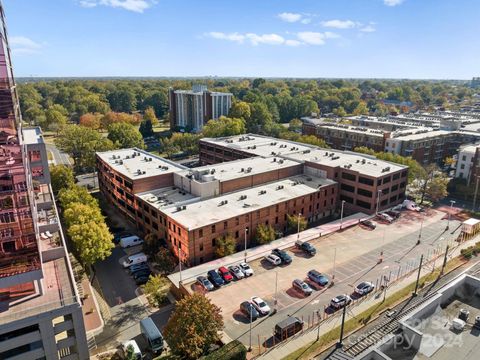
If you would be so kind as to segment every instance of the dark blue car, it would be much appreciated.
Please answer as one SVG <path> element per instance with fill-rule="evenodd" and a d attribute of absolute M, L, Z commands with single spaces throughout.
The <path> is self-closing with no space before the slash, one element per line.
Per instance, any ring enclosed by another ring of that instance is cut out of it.
<path fill-rule="evenodd" d="M 225 282 L 219 274 L 214 270 L 209 270 L 207 274 L 208 279 L 217 289 L 225 284 Z"/>
<path fill-rule="evenodd" d="M 308 278 L 313 282 L 319 285 L 324 286 L 328 285 L 329 281 L 329 280 L 327 277 L 316 270 L 310 270 L 307 275 L 308 275 Z"/>

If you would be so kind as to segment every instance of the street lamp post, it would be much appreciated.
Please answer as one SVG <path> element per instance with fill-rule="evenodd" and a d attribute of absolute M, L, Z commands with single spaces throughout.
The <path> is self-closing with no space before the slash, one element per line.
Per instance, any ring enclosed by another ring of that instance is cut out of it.
<path fill-rule="evenodd" d="M 275 276 L 275 292 L 274 309 L 273 313 L 274 315 L 277 311 L 277 302 L 278 304 L 277 298 L 278 282 L 278 271 L 276 271 Z"/>
<path fill-rule="evenodd" d="M 300 217 L 303 215 L 300 213 L 298 213 L 297 222 L 297 241 L 299 241 L 300 225 Z"/>
<path fill-rule="evenodd" d="M 379 208 L 380 197 L 382 192 L 382 190 L 378 190 L 377 198 L 376 211 L 376 215 L 378 214 Z"/>
<path fill-rule="evenodd" d="M 340 230 L 342 229 L 343 225 L 343 216 L 344 208 L 345 200 L 342 200 L 341 207 L 341 217 Z"/>
<path fill-rule="evenodd" d="M 247 255 L 247 238 L 248 228 L 245 228 L 244 235 L 244 260 L 246 263 Z"/>
<path fill-rule="evenodd" d="M 422 242 L 421 241 L 423 226 L 424 218 L 425 218 L 424 214 L 422 212 L 422 218 L 420 230 L 419 235 L 417 242 L 417 246 L 418 245 Z"/>
<path fill-rule="evenodd" d="M 250 318 L 249 335 L 249 345 L 248 352 L 251 352 L 252 350 L 252 315 L 253 311 L 252 296 L 250 299 Z"/>
<path fill-rule="evenodd" d="M 181 254 L 180 241 L 178 244 L 178 251 L 179 267 L 179 271 L 180 281 L 179 281 L 181 284 L 182 280 L 182 267 Z"/>
<path fill-rule="evenodd" d="M 452 200 L 450 200 L 450 210 L 448 216 L 448 220 L 447 225 L 445 230 L 449 230 L 449 226 L 451 218 L 451 213 L 453 210 L 453 203 L 454 205 L 456 201 Z"/>

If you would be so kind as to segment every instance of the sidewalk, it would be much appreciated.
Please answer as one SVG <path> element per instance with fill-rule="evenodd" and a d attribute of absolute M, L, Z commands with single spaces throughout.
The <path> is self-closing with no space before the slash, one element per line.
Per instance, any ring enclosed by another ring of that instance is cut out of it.
<path fill-rule="evenodd" d="M 298 234 L 292 234 L 282 238 L 275 240 L 268 244 L 247 249 L 247 262 L 255 260 L 263 257 L 273 249 L 278 248 L 283 249 L 293 246 L 298 236 L 301 241 L 309 241 L 335 232 L 339 230 L 342 222 L 342 230 L 352 226 L 357 225 L 361 220 L 369 218 L 370 216 L 360 212 L 343 218 L 343 222 L 338 220 L 302 231 Z M 180 278 L 180 271 L 168 276 L 173 285 L 178 288 L 180 280 L 185 285 L 195 281 L 197 276 L 202 275 L 213 268 L 218 268 L 222 266 L 227 266 L 243 262 L 245 257 L 244 250 L 231 255 L 218 259 L 190 268 L 183 270 Z"/>
<path fill-rule="evenodd" d="M 251 358 L 270 360 L 278 360 L 287 356 L 291 353 L 317 340 L 317 336 L 318 326 L 312 326 L 297 336 L 285 341 L 278 345 L 257 356 L 251 356 Z M 375 304 L 379 303 L 383 297 L 382 293 L 378 291 L 349 307 L 345 321 L 352 319 L 357 315 L 367 310 Z M 400 279 L 388 287 L 386 297 L 400 290 L 416 281 L 417 271 L 413 270 L 410 274 Z M 329 317 L 320 324 L 320 336 L 340 326 L 341 316 L 342 312 L 338 311 L 336 314 Z M 479 239 L 477 237 L 459 245 L 452 251 L 448 257 L 450 259 L 460 254 L 460 249 L 473 245 Z M 421 271 L 421 277 L 433 271 L 433 264 L 437 265 L 436 268 L 440 268 L 442 261 L 438 260 L 431 263 L 425 263 Z M 443 259 L 440 253 L 438 258 Z M 253 350 L 258 352 L 258 348 Z"/>

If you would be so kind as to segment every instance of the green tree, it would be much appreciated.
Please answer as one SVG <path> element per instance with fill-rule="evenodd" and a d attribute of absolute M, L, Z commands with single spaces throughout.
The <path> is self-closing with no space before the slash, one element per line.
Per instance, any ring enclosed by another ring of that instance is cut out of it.
<path fill-rule="evenodd" d="M 340 117 L 344 117 L 347 116 L 347 112 L 345 110 L 342 106 L 339 107 L 333 110 L 333 113 Z"/>
<path fill-rule="evenodd" d="M 146 120 L 144 119 L 141 123 L 139 129 L 139 131 L 143 138 L 150 137 L 154 135 L 154 133 L 152 123 L 150 120 Z"/>
<path fill-rule="evenodd" d="M 436 202 L 446 197 L 448 194 L 447 188 L 449 181 L 448 177 L 443 173 L 440 170 L 437 165 L 433 164 L 428 164 L 424 169 L 423 173 L 416 177 L 414 181 L 410 184 L 409 191 L 414 194 L 420 198 L 420 204 L 423 204 L 425 198 L 429 198 L 431 201 Z"/>
<path fill-rule="evenodd" d="M 235 253 L 236 247 L 236 242 L 234 238 L 229 234 L 226 235 L 222 237 L 221 237 L 216 240 L 215 253 L 218 259 L 219 258 L 224 257 Z"/>
<path fill-rule="evenodd" d="M 153 107 L 149 106 L 150 107 L 147 107 L 144 113 L 143 120 L 144 121 L 149 121 L 151 122 L 152 126 L 156 126 L 160 123 L 159 122 L 158 118 L 157 118 Z"/>
<path fill-rule="evenodd" d="M 155 255 L 155 260 L 157 264 L 157 269 L 163 274 L 168 274 L 174 271 L 175 268 L 177 264 L 177 260 L 176 259 L 168 249 L 164 247 L 161 247 Z"/>
<path fill-rule="evenodd" d="M 126 349 L 125 358 L 125 360 L 138 360 L 136 353 L 135 355 L 135 350 L 133 346 L 132 345 L 128 345 Z"/>
<path fill-rule="evenodd" d="M 85 267 L 88 267 L 97 261 L 102 260 L 109 256 L 114 245 L 112 241 L 113 240 L 113 236 L 104 222 L 89 221 L 89 222 L 79 224 L 75 224 L 68 228 L 67 232 L 73 244 L 80 261 Z"/>
<path fill-rule="evenodd" d="M 102 215 L 99 207 L 97 206 L 86 205 L 81 203 L 76 202 L 72 203 L 64 210 L 63 215 L 64 220 L 67 227 L 68 228 L 76 224 L 80 224 L 87 223 L 91 221 L 98 223 L 104 222 L 104 218 Z"/>
<path fill-rule="evenodd" d="M 113 111 L 120 112 L 130 113 L 136 110 L 136 100 L 135 95 L 131 89 L 118 89 L 113 91 L 109 94 L 107 96 L 110 106 Z"/>
<path fill-rule="evenodd" d="M 243 101 L 235 101 L 232 105 L 232 106 L 229 112 L 229 117 L 234 118 L 238 118 L 246 120 L 250 118 L 251 114 L 251 112 L 250 107 L 248 103 Z"/>
<path fill-rule="evenodd" d="M 256 242 L 261 245 L 263 244 L 267 244 L 274 240 L 275 240 L 275 232 L 274 228 L 270 225 L 259 224 L 257 227 L 256 232 Z"/>
<path fill-rule="evenodd" d="M 367 105 L 364 101 L 360 101 L 356 107 L 353 112 L 353 115 L 368 115 L 369 111 Z"/>
<path fill-rule="evenodd" d="M 292 119 L 289 123 L 289 130 L 291 131 L 300 133 L 302 131 L 302 127 L 303 123 L 300 119 Z"/>
<path fill-rule="evenodd" d="M 168 321 L 164 331 L 166 343 L 167 341 L 173 354 L 185 359 L 197 359 L 207 352 L 211 345 L 217 343 L 220 339 L 220 332 L 223 328 L 223 321 L 220 309 L 207 298 L 201 294 L 195 293 L 177 302 L 175 309 Z"/>
<path fill-rule="evenodd" d="M 251 104 L 250 103 L 251 114 L 250 118 L 246 119 L 246 126 L 248 132 L 257 133 L 263 133 L 269 130 L 273 124 L 272 114 L 270 113 L 266 104 L 261 102 L 256 102 Z"/>
<path fill-rule="evenodd" d="M 156 233 L 149 233 L 144 237 L 143 250 L 147 255 L 154 256 L 159 250 L 161 246 L 161 242 Z"/>
<path fill-rule="evenodd" d="M 120 148 L 133 148 L 131 147 L 143 148 L 144 146 L 143 139 L 141 133 L 133 126 L 127 123 L 121 122 L 111 124 L 108 128 L 108 139 L 116 146 Z"/>
<path fill-rule="evenodd" d="M 58 196 L 59 201 L 61 206 L 64 210 L 68 208 L 71 204 L 75 203 L 79 203 L 87 205 L 93 207 L 98 207 L 98 201 L 88 192 L 86 188 L 76 185 L 68 188 L 64 188 L 59 191 Z"/>
<path fill-rule="evenodd" d="M 291 215 L 287 214 L 287 226 L 289 230 L 289 231 L 294 232 L 301 231 L 305 230 L 307 227 L 307 221 L 305 217 L 301 215 Z"/>
<path fill-rule="evenodd" d="M 167 278 L 160 275 L 151 275 L 147 283 L 143 286 L 143 290 L 148 302 L 151 306 L 160 307 L 169 301 L 167 295 L 169 291 L 170 287 L 170 282 Z"/>
<path fill-rule="evenodd" d="M 49 130 L 55 131 L 58 133 L 59 130 L 67 124 L 66 110 L 60 105 L 51 105 L 45 113 L 46 119 L 46 123 Z"/>
<path fill-rule="evenodd" d="M 60 190 L 65 189 L 71 188 L 75 184 L 75 180 L 73 172 L 70 166 L 63 165 L 54 165 L 50 167 L 51 183 L 54 194 L 57 195 Z"/>
<path fill-rule="evenodd" d="M 202 133 L 204 137 L 214 138 L 219 137 L 230 136 L 242 134 L 246 132 L 245 125 L 245 121 L 240 118 L 230 118 L 222 116 L 217 120 L 209 120 L 203 128 Z"/>
<path fill-rule="evenodd" d="M 105 151 L 114 149 L 113 143 L 109 140 L 104 138 L 95 130 L 74 125 L 66 125 L 60 132 L 59 136 L 55 138 L 55 144 L 59 149 L 72 157 L 74 161 L 74 168 L 77 172 L 85 168 L 92 169 L 95 165 L 95 152 L 100 151 Z"/>

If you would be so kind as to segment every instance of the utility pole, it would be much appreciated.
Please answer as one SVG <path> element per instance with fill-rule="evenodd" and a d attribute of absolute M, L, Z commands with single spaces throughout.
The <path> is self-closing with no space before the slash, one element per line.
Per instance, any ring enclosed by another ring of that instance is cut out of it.
<path fill-rule="evenodd" d="M 331 284 L 333 287 L 334 283 L 336 267 L 336 257 L 337 249 L 335 246 L 334 251 L 333 268 L 332 276 L 332 280 Z"/>
<path fill-rule="evenodd" d="M 342 318 L 339 343 L 338 341 L 336 345 L 337 348 L 341 348 L 343 345 L 344 327 L 346 313 L 347 305 L 345 305 L 343 309 Z"/>
<path fill-rule="evenodd" d="M 379 264 L 383 262 L 384 249 L 384 245 L 385 239 L 386 228 L 384 228 L 384 230 L 382 240 L 382 245 L 380 255 L 378 262 Z"/>
<path fill-rule="evenodd" d="M 379 204 L 381 193 L 383 192 L 382 190 L 378 190 L 377 198 L 376 211 L 376 215 L 378 215 L 379 208 Z"/>
<path fill-rule="evenodd" d="M 444 270 L 447 262 L 447 258 L 449 249 L 449 245 L 447 245 L 445 253 L 444 259 L 441 270 L 440 275 L 443 275 L 444 274 Z"/>
<path fill-rule="evenodd" d="M 418 246 L 421 242 L 422 232 L 423 228 L 423 224 L 425 216 L 423 212 L 422 214 L 422 218 L 420 230 L 419 235 L 417 242 L 417 244 Z"/>
<path fill-rule="evenodd" d="M 448 220 L 447 225 L 445 231 L 449 230 L 449 226 L 451 218 L 451 213 L 453 210 L 453 203 L 454 205 L 456 201 L 452 200 L 450 200 L 450 210 L 448 216 Z"/>
<path fill-rule="evenodd" d="M 277 311 L 277 302 L 278 304 L 277 298 L 278 282 L 278 269 L 275 274 L 275 292 L 274 309 L 273 313 L 274 315 Z"/>
<path fill-rule="evenodd" d="M 244 233 L 244 262 L 246 262 L 247 256 L 247 238 L 248 228 L 245 228 Z"/>
<path fill-rule="evenodd" d="M 414 293 L 413 292 L 412 296 L 417 296 L 417 294 L 419 283 L 420 276 L 423 260 L 423 254 L 422 254 L 420 259 L 420 263 L 418 269 L 417 278 Z"/>
<path fill-rule="evenodd" d="M 303 215 L 300 213 L 298 213 L 297 222 L 297 241 L 299 241 L 300 225 L 300 217 Z"/>
<path fill-rule="evenodd" d="M 249 304 L 250 312 L 250 319 L 249 336 L 249 345 L 248 352 L 251 352 L 252 350 L 252 318 L 253 308 L 252 301 L 251 303 L 252 298 L 250 298 L 250 306 Z"/>
<path fill-rule="evenodd" d="M 343 225 L 343 216 L 344 208 L 345 200 L 342 200 L 341 207 L 341 217 L 340 230 L 342 229 Z"/>
<path fill-rule="evenodd" d="M 182 267 L 181 254 L 180 241 L 178 244 L 178 251 L 179 267 L 179 273 L 180 279 L 179 283 L 181 284 L 182 280 Z"/>
<path fill-rule="evenodd" d="M 479 177 L 477 174 L 476 179 L 476 183 L 474 195 L 472 211 L 475 211 L 476 205 L 476 201 L 478 190 L 479 181 Z"/>

